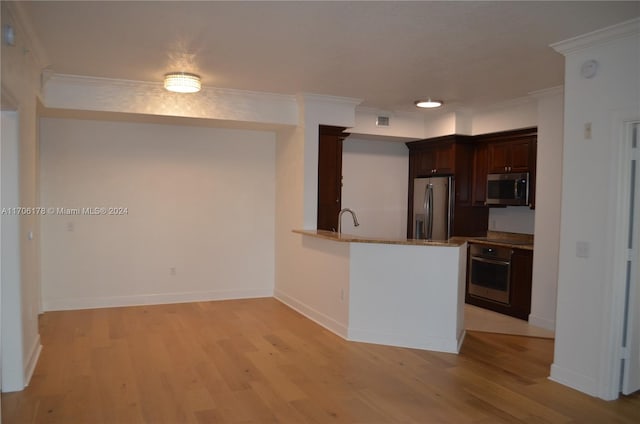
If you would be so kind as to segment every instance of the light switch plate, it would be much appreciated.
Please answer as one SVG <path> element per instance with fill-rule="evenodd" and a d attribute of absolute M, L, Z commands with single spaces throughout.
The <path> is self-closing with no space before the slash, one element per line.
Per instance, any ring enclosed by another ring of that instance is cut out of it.
<path fill-rule="evenodd" d="M 584 241 L 577 241 L 576 244 L 576 256 L 579 257 L 583 258 L 587 258 L 589 257 L 589 253 L 590 247 L 588 242 Z"/>

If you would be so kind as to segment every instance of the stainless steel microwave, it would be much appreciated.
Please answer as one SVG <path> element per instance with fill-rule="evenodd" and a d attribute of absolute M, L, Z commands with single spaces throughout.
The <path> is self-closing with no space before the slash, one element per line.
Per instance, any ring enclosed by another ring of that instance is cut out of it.
<path fill-rule="evenodd" d="M 487 205 L 508 205 L 521 206 L 529 204 L 529 173 L 509 173 L 505 174 L 488 174 L 487 179 Z"/>

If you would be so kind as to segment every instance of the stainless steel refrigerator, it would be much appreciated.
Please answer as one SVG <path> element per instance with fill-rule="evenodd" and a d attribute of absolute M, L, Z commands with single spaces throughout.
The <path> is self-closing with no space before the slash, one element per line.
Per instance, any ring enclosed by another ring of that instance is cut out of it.
<path fill-rule="evenodd" d="M 448 240 L 451 234 L 451 217 L 453 201 L 453 177 L 443 177 L 415 178 L 414 183 L 413 206 L 413 237 L 417 239 L 438 240 Z"/>

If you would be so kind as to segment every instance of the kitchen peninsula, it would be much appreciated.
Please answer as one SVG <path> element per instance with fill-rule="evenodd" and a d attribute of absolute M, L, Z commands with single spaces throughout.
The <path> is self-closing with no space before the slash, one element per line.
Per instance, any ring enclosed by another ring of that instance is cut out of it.
<path fill-rule="evenodd" d="M 284 293 L 275 293 L 279 299 L 335 333 L 349 340 L 454 353 L 458 353 L 464 334 L 463 324 L 466 262 L 466 239 L 454 238 L 448 241 L 409 240 L 368 238 L 319 230 L 293 230 L 304 252 L 304 269 L 309 275 L 300 276 L 299 283 L 303 287 L 292 296 Z"/>

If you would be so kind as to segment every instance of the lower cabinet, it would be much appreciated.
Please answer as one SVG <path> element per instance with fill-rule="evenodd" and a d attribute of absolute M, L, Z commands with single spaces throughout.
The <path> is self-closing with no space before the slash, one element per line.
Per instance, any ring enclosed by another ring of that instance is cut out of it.
<path fill-rule="evenodd" d="M 481 285 L 492 288 L 488 292 L 500 287 L 501 291 L 504 287 L 506 266 L 504 261 L 493 261 L 480 258 L 476 264 L 472 265 L 472 257 L 468 254 L 466 293 L 465 299 L 466 303 L 525 320 L 528 320 L 531 308 L 532 269 L 533 251 L 526 249 L 512 248 L 510 260 L 508 266 L 508 300 L 501 299 L 500 301 L 489 299 L 490 295 L 486 297 L 475 295 L 470 295 L 469 286 L 472 280 L 481 281 Z M 473 271 L 482 275 L 472 277 Z M 492 272 L 495 272 L 495 281 L 492 281 Z M 469 242 L 470 247 L 474 242 Z M 491 248 L 490 244 L 485 247 Z"/>

